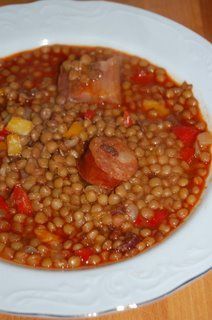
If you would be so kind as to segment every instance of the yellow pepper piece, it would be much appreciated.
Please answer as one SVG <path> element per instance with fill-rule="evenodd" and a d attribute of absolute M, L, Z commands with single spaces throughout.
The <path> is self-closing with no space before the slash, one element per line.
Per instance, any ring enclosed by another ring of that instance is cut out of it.
<path fill-rule="evenodd" d="M 170 113 L 168 108 L 165 105 L 165 103 L 159 102 L 155 100 L 151 99 L 145 99 L 143 102 L 143 106 L 146 111 L 153 109 L 157 112 L 159 116 L 165 116 L 169 114 Z"/>
<path fill-rule="evenodd" d="M 20 155 L 22 151 L 22 147 L 21 143 L 20 138 L 17 134 L 9 134 L 7 137 L 7 151 L 9 156 L 16 156 Z"/>
<path fill-rule="evenodd" d="M 14 133 L 25 136 L 29 134 L 31 131 L 33 127 L 33 123 L 31 121 L 23 119 L 24 118 L 18 117 L 12 117 L 8 124 L 7 123 L 6 129 L 11 132 Z"/>
<path fill-rule="evenodd" d="M 42 229 L 35 229 L 35 231 L 34 231 L 39 240 L 46 243 L 53 241 L 58 241 L 60 240 L 59 236 L 56 235 L 46 230 Z"/>
<path fill-rule="evenodd" d="M 1 141 L 0 144 L 0 151 L 3 151 L 7 149 L 7 144 L 3 141 Z"/>
<path fill-rule="evenodd" d="M 79 122 L 73 122 L 71 126 L 68 130 L 68 131 L 65 132 L 64 135 L 65 138 L 71 138 L 71 137 L 79 135 L 83 130 L 83 127 L 81 123 Z"/>

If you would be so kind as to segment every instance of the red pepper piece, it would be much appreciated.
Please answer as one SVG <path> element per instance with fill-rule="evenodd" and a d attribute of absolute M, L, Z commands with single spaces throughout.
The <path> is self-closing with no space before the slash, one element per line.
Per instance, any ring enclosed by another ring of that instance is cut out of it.
<path fill-rule="evenodd" d="M 85 247 L 87 248 L 83 248 L 75 251 L 75 254 L 81 258 L 84 262 L 87 262 L 89 258 L 93 253 L 93 249 L 89 247 Z"/>
<path fill-rule="evenodd" d="M 179 140 L 180 139 L 184 144 L 185 145 L 191 145 L 195 140 L 199 132 L 198 129 L 197 129 L 194 127 L 182 125 L 178 125 L 172 128 L 172 130 L 173 132 Z"/>
<path fill-rule="evenodd" d="M 180 158 L 188 163 L 190 163 L 191 162 L 193 158 L 195 153 L 195 149 L 192 147 L 186 146 L 182 148 L 180 152 Z"/>
<path fill-rule="evenodd" d="M 2 211 L 7 215 L 9 212 L 9 208 L 5 200 L 1 195 L 0 197 L 0 210 Z"/>
<path fill-rule="evenodd" d="M 9 133 L 8 129 L 7 131 L 6 128 L 3 128 L 0 132 L 0 141 L 3 141 L 5 138 Z"/>
<path fill-rule="evenodd" d="M 16 185 L 13 189 L 11 197 L 12 201 L 14 201 L 14 203 L 18 212 L 28 215 L 31 215 L 33 210 L 32 209 L 31 201 L 30 200 L 26 192 L 21 185 Z"/>
<path fill-rule="evenodd" d="M 87 119 L 92 120 L 94 117 L 96 113 L 96 111 L 94 110 L 90 110 L 90 109 L 82 113 L 80 113 L 80 115 L 83 119 Z"/>
<path fill-rule="evenodd" d="M 123 118 L 124 126 L 127 127 L 131 127 L 129 126 L 133 125 L 133 121 L 131 117 L 129 112 L 126 110 L 124 112 Z"/>
<path fill-rule="evenodd" d="M 145 69 L 137 68 L 136 69 L 131 79 L 135 84 L 139 84 L 144 85 L 151 83 L 152 81 L 153 83 L 154 77 L 152 73 L 148 73 Z"/>

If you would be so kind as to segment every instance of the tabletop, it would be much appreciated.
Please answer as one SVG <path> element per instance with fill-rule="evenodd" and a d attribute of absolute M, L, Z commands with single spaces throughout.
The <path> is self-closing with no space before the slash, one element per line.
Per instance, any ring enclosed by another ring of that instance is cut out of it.
<path fill-rule="evenodd" d="M 97 320 L 207 320 L 212 319 L 212 272 L 208 272 L 208 273 L 166 297 L 160 300 L 136 309 L 95 318 Z M 162 15 L 172 19 L 182 24 L 203 36 L 210 41 L 212 41 L 212 0 L 118 0 L 113 2 L 128 4 L 142 8 Z M 0 5 L 33 2 L 26 0 L 0 0 Z M 0 315 L 0 320 L 29 320 L 29 318 L 11 316 L 7 315 Z M 30 320 L 38 320 L 38 318 L 30 318 Z"/>

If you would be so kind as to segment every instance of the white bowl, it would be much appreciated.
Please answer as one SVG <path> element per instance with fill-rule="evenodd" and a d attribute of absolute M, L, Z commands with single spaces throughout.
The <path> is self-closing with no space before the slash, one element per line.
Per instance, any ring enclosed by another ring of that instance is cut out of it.
<path fill-rule="evenodd" d="M 135 307 L 163 296 L 205 272 L 211 267 L 212 257 L 211 245 L 212 241 L 212 214 L 211 185 L 205 192 L 201 203 L 187 222 L 169 238 L 161 244 L 141 255 L 124 262 L 90 270 L 64 272 L 58 271 L 54 272 L 28 269 L 0 261 L 0 311 L 4 313 L 10 313 L 41 316 L 94 316 L 101 313 Z M 98 45 L 115 48 L 144 57 L 168 70 L 175 79 L 188 81 L 194 85 L 194 91 L 200 102 L 203 110 L 209 120 L 212 113 L 212 49 L 210 43 L 191 31 L 169 20 L 154 14 L 136 8 L 104 2 L 78 2 L 66 0 L 46 0 L 27 5 L 9 6 L 0 9 L 0 38 L 1 48 L 0 55 L 3 57 L 16 52 L 48 44 L 56 43 L 90 45 Z"/>

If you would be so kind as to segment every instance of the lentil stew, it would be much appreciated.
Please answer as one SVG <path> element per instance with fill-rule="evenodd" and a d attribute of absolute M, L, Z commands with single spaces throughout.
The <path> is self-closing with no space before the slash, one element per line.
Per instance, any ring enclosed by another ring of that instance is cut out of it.
<path fill-rule="evenodd" d="M 126 259 L 136 255 L 160 242 L 185 221 L 197 203 L 204 189 L 210 166 L 212 137 L 202 116 L 198 102 L 192 93 L 192 85 L 185 83 L 179 84 L 174 81 L 163 68 L 156 66 L 144 59 L 106 48 L 55 45 L 43 47 L 11 56 L 0 60 L 0 257 L 8 261 L 27 266 L 50 269 L 73 269 L 96 266 Z"/>

